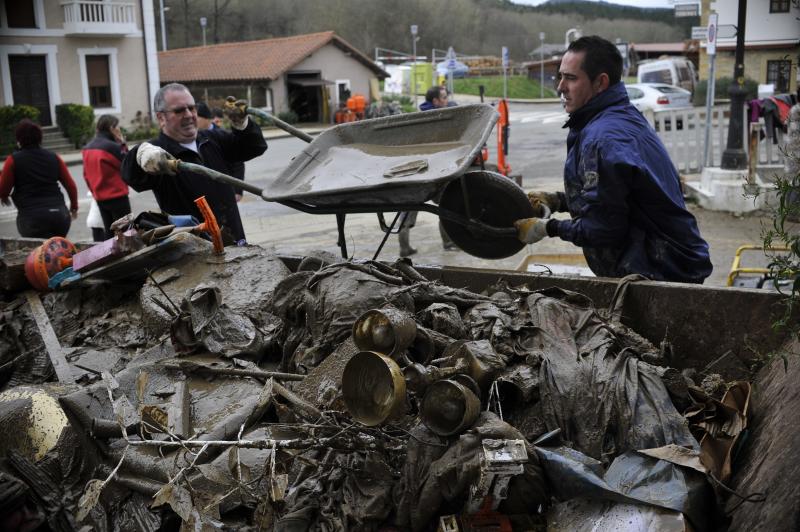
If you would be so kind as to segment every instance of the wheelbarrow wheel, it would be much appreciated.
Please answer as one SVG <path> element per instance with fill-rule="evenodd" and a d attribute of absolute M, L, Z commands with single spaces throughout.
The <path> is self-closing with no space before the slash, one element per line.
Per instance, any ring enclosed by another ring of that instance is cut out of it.
<path fill-rule="evenodd" d="M 511 228 L 516 220 L 535 216 L 525 191 L 508 178 L 496 173 L 485 171 L 466 172 L 462 177 L 448 183 L 443 192 L 439 204 L 441 209 L 453 212 L 465 217 L 469 215 L 475 220 L 496 228 Z M 457 246 L 468 254 L 484 259 L 500 259 L 512 256 L 521 250 L 526 245 L 513 236 L 504 237 L 482 234 L 456 222 L 441 217 L 442 225 L 446 233 Z M 469 202 L 469 210 L 466 207 L 464 188 Z"/>

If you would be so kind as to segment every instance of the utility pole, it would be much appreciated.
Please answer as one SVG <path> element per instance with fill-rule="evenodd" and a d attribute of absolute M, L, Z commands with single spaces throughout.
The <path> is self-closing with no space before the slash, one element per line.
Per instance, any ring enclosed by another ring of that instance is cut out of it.
<path fill-rule="evenodd" d="M 744 81 L 744 66 L 745 28 L 747 4 L 747 0 L 739 0 L 738 5 L 737 36 L 733 82 L 729 89 L 730 101 L 730 118 L 726 148 L 722 155 L 721 168 L 728 170 L 741 170 L 747 168 L 747 155 L 743 149 L 744 107 L 745 98 Z"/>
<path fill-rule="evenodd" d="M 544 99 L 544 66 L 543 62 L 544 50 L 544 46 L 545 32 L 539 32 L 540 44 L 540 99 Z"/>
<path fill-rule="evenodd" d="M 167 49 L 166 31 L 165 20 L 165 11 L 169 9 L 169 7 L 164 8 L 164 0 L 159 0 L 160 18 L 161 37 L 162 43 L 162 51 L 166 51 Z"/>

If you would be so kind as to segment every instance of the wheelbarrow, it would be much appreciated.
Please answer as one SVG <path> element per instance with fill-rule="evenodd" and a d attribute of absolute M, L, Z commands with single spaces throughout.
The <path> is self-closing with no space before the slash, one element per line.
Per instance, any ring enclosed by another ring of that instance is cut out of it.
<path fill-rule="evenodd" d="M 344 230 L 346 214 L 375 212 L 385 235 L 375 254 L 376 259 L 403 211 L 423 211 L 437 214 L 450 239 L 463 251 L 480 258 L 499 259 L 513 255 L 523 248 L 513 224 L 514 220 L 535 216 L 524 191 L 507 177 L 472 165 L 498 119 L 498 113 L 488 104 L 461 106 L 346 123 L 329 128 L 314 138 L 261 110 L 249 108 L 247 113 L 267 120 L 310 144 L 264 189 L 202 166 L 177 160 L 173 161 L 175 168 L 201 174 L 303 212 L 314 214 L 334 214 L 337 218 L 338 241 L 343 257 L 347 258 Z M 387 212 L 398 213 L 388 226 L 384 217 Z"/>

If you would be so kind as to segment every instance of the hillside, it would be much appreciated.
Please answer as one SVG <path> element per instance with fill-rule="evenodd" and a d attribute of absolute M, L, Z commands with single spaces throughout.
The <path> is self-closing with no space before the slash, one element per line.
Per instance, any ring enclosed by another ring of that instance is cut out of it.
<path fill-rule="evenodd" d="M 429 55 L 432 48 L 446 49 L 452 45 L 458 53 L 499 55 L 502 46 L 508 46 L 513 60 L 525 60 L 529 52 L 539 45 L 539 31 L 545 31 L 547 44 L 563 42 L 565 31 L 579 25 L 584 34 L 598 34 L 611 40 L 618 38 L 630 42 L 658 42 L 682 40 L 688 36 L 693 19 L 673 19 L 671 10 L 638 8 L 574 0 L 533 6 L 515 4 L 508 0 L 329 0 L 322 2 L 315 0 L 164 0 L 170 9 L 166 12 L 168 45 L 169 49 L 202 45 L 202 32 L 198 22 L 200 17 L 208 17 L 207 44 L 258 39 L 332 30 L 368 55 L 373 56 L 375 47 L 411 51 L 410 24 L 417 24 L 419 28 L 418 55 Z"/>

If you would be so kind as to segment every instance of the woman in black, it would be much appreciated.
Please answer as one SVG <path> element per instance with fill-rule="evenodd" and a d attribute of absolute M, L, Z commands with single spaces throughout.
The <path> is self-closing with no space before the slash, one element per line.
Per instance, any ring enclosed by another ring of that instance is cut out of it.
<path fill-rule="evenodd" d="M 76 218 L 78 210 L 77 188 L 62 159 L 56 154 L 41 147 L 42 131 L 40 127 L 29 119 L 24 119 L 16 126 L 15 135 L 19 149 L 7 158 L 0 174 L 0 203 L 7 206 L 11 205 L 10 197 L 17 209 L 17 226 L 20 236 L 34 238 L 49 238 L 55 236 L 65 237 L 69 231 L 71 220 Z M 66 207 L 63 195 L 58 185 L 60 183 L 67 192 L 70 200 L 70 211 Z"/>

